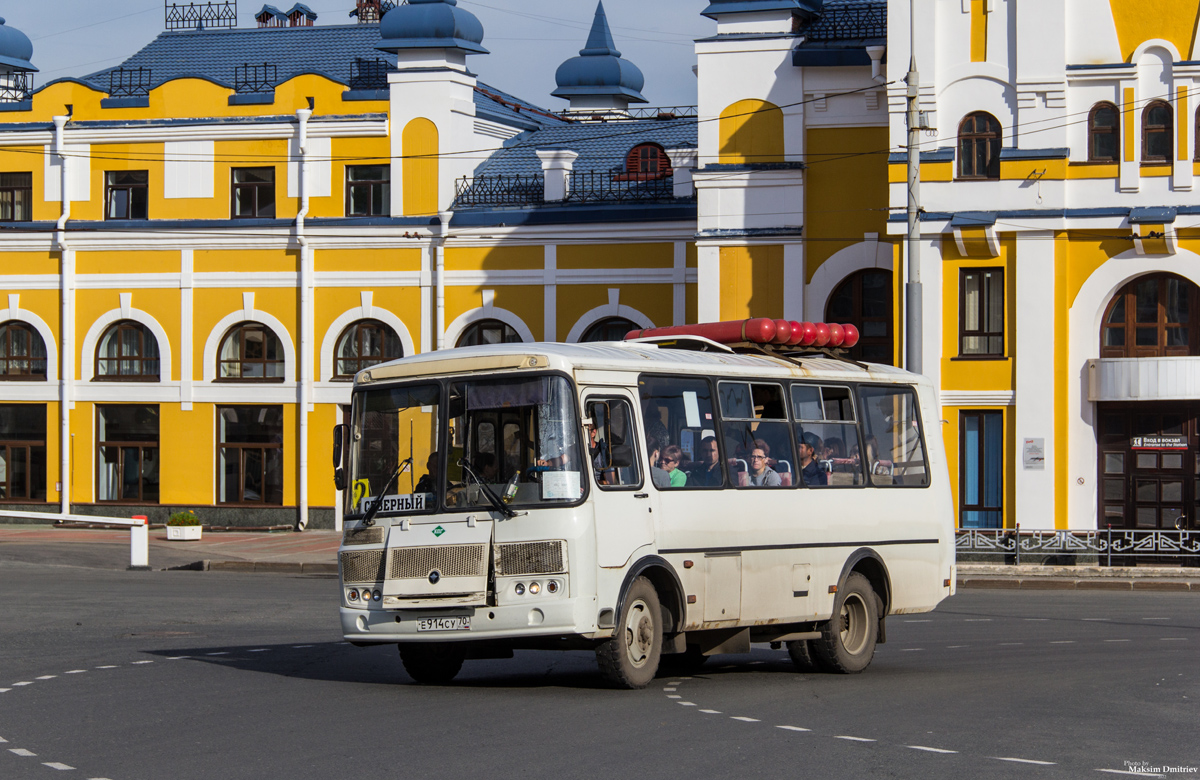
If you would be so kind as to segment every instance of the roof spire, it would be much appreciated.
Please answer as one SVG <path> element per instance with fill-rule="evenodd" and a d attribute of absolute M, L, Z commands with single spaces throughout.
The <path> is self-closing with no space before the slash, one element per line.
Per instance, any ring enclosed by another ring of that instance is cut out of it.
<path fill-rule="evenodd" d="M 579 54 L 583 56 L 598 55 L 609 55 L 617 57 L 621 57 L 621 52 L 617 50 L 608 24 L 602 0 L 599 0 L 591 29 L 584 49 L 579 50 Z"/>

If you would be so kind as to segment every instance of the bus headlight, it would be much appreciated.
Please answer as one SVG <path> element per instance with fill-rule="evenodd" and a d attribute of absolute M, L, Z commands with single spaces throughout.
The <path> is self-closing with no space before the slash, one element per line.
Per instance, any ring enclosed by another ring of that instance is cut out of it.
<path fill-rule="evenodd" d="M 515 593 L 519 596 L 524 595 L 525 591 L 525 584 L 518 582 L 514 587 Z"/>
<path fill-rule="evenodd" d="M 541 590 L 541 586 L 539 582 L 535 581 L 529 584 L 529 591 L 530 595 L 538 595 Z"/>
<path fill-rule="evenodd" d="M 359 594 L 357 589 L 351 589 L 348 593 L 347 597 L 350 602 L 356 602 L 359 598 Z"/>

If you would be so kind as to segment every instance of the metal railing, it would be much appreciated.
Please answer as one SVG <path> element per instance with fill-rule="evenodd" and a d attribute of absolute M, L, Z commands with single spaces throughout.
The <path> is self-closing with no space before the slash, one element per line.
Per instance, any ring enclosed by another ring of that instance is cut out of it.
<path fill-rule="evenodd" d="M 854 2 L 836 5 L 826 5 L 820 18 L 809 26 L 799 31 L 808 41 L 823 42 L 847 40 L 887 38 L 887 7 L 885 2 L 869 2 Z"/>
<path fill-rule="evenodd" d="M 611 171 L 583 171 L 570 174 L 568 184 L 566 201 L 575 203 L 632 202 L 675 201 L 673 180 L 669 178 L 659 178 L 644 180 L 620 180 Z"/>
<path fill-rule="evenodd" d="M 388 73 L 396 71 L 395 67 L 382 58 L 370 59 L 356 58 L 351 64 L 349 90 L 375 90 L 388 88 Z"/>
<path fill-rule="evenodd" d="M 148 95 L 151 85 L 151 68 L 139 67 L 137 68 L 115 68 L 109 72 L 110 85 L 108 93 L 111 97 L 140 97 Z"/>
<path fill-rule="evenodd" d="M 561 117 L 577 121 L 606 122 L 617 122 L 647 119 L 656 119 L 663 122 L 688 117 L 699 116 L 699 112 L 696 106 L 656 106 L 651 107 L 628 108 L 623 111 L 611 110 L 565 109 L 556 113 Z"/>
<path fill-rule="evenodd" d="M 544 204 L 545 178 L 540 175 L 508 175 L 500 174 L 470 178 L 465 176 L 456 181 L 456 198 L 453 207 L 474 206 L 519 206 Z"/>
<path fill-rule="evenodd" d="M 218 28 L 235 28 L 237 24 L 237 0 L 225 0 L 221 2 L 205 2 L 199 4 L 192 2 L 186 4 L 174 3 L 165 3 L 165 25 L 167 30 Z"/>
<path fill-rule="evenodd" d="M 383 15 L 394 8 L 396 4 L 390 0 L 358 0 L 357 7 L 349 13 L 350 16 L 357 17 L 360 24 L 368 24 L 379 23 Z"/>
<path fill-rule="evenodd" d="M 1077 559 L 1086 559 L 1101 566 L 1125 565 L 1131 561 L 1175 559 L 1192 566 L 1200 566 L 1200 530 L 1103 529 L 1071 531 L 1067 530 L 1045 530 L 1023 531 L 1018 527 L 1014 529 L 960 529 L 956 531 L 955 545 L 957 555 L 1002 556 L 1006 564 L 1035 563 L 1073 562 Z"/>
<path fill-rule="evenodd" d="M 25 72 L 14 72 L 6 75 L 0 75 L 0 102 L 18 102 L 28 99 L 32 91 L 33 77 L 31 73 Z"/>
<path fill-rule="evenodd" d="M 261 65 L 252 65 L 248 63 L 235 67 L 234 83 L 235 91 L 240 94 L 245 93 L 261 93 L 272 92 L 278 80 L 276 65 L 265 63 Z"/>

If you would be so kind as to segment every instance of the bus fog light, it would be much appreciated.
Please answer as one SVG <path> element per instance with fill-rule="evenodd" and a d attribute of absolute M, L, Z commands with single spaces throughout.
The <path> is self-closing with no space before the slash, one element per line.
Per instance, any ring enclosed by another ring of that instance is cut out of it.
<path fill-rule="evenodd" d="M 374 590 L 372 594 L 372 599 L 377 602 L 381 601 L 382 594 L 380 590 Z"/>
<path fill-rule="evenodd" d="M 359 595 L 357 589 L 351 589 L 348 594 L 348 600 L 352 602 L 359 600 Z"/>
<path fill-rule="evenodd" d="M 525 584 L 518 582 L 514 587 L 515 593 L 519 596 L 524 595 L 525 591 Z"/>
<path fill-rule="evenodd" d="M 529 584 L 529 591 L 530 595 L 535 595 L 539 594 L 541 590 L 541 586 L 539 582 L 535 581 Z"/>
<path fill-rule="evenodd" d="M 548 593 L 553 594 L 558 593 L 559 587 L 557 581 L 552 580 L 547 583 L 546 587 Z"/>

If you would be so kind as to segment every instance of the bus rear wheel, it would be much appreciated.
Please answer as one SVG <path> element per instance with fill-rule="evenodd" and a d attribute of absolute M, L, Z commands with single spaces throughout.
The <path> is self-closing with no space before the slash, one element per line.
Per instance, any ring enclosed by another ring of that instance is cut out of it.
<path fill-rule="evenodd" d="M 645 577 L 638 577 L 632 583 L 621 606 L 619 619 L 613 637 L 596 648 L 596 655 L 601 674 L 612 687 L 630 689 L 644 688 L 653 680 L 658 669 L 663 641 L 663 629 L 660 602 L 653 584 Z"/>
<path fill-rule="evenodd" d="M 845 584 L 839 591 L 831 619 L 822 626 L 820 639 L 811 641 L 810 648 L 819 665 L 831 671 L 846 674 L 862 672 L 870 664 L 876 647 L 878 624 L 878 600 L 868 580 L 861 574 L 854 572 L 848 576 Z"/>
<path fill-rule="evenodd" d="M 811 647 L 811 640 L 795 640 L 786 642 L 786 647 L 789 655 L 797 671 L 806 673 L 815 671 L 817 667 L 813 655 Z"/>
<path fill-rule="evenodd" d="M 418 684 L 439 685 L 451 682 L 459 672 L 465 659 L 465 650 L 459 643 L 415 643 L 398 645 L 400 657 L 405 670 Z"/>

